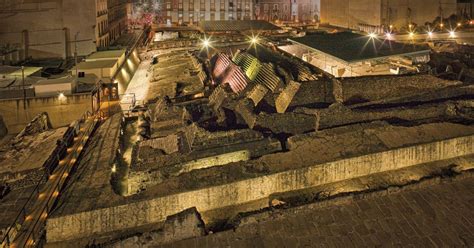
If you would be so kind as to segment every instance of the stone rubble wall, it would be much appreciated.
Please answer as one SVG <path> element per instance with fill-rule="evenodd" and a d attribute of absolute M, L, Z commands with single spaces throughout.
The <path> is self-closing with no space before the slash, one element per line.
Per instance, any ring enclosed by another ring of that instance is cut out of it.
<path fill-rule="evenodd" d="M 474 135 L 406 147 L 320 164 L 316 164 L 311 166 L 229 183 L 165 196 L 143 201 L 133 202 L 123 205 L 50 218 L 47 223 L 47 242 L 56 242 L 93 236 L 125 229 L 131 229 L 153 223 L 163 222 L 169 216 L 188 208 L 195 207 L 201 212 L 267 198 L 275 192 L 284 192 L 308 188 L 332 182 L 340 181 L 380 172 L 388 171 L 431 162 L 469 155 L 474 153 Z"/>
<path fill-rule="evenodd" d="M 431 92 L 448 87 L 461 85 L 462 83 L 458 81 L 453 81 L 443 80 L 430 75 L 410 75 L 406 76 L 373 76 L 350 78 L 341 79 L 339 80 L 342 86 L 342 98 L 344 103 L 349 104 L 376 101 L 391 98 L 413 96 L 421 94 L 419 93 Z"/>
<path fill-rule="evenodd" d="M 51 125 L 49 117 L 47 113 L 43 112 L 34 117 L 26 126 L 16 137 L 17 138 L 21 138 L 21 137 L 43 132 L 47 130 L 51 129 Z"/>
<path fill-rule="evenodd" d="M 403 121 L 411 121 L 426 122 L 444 120 L 465 118 L 470 118 L 474 117 L 474 113 L 472 117 L 467 113 L 470 108 L 462 102 L 447 102 L 439 104 L 427 104 L 409 108 L 403 107 L 380 109 L 353 110 L 340 104 L 335 104 L 325 109 L 319 109 L 299 108 L 294 111 L 298 113 L 317 116 L 316 130 L 326 129 L 329 128 L 357 123 L 364 123 L 381 120 L 397 119 Z"/>
<path fill-rule="evenodd" d="M 163 168 L 159 168 L 158 170 L 142 171 L 134 171 L 129 174 L 128 181 L 128 192 L 131 194 L 137 193 L 145 189 L 149 186 L 156 185 L 162 182 L 166 178 L 170 176 L 178 176 L 183 173 L 189 172 L 195 170 L 203 169 L 218 166 L 224 166 L 230 163 L 250 160 L 251 156 L 250 152 L 247 150 L 240 150 L 238 151 L 220 154 L 213 156 L 195 159 L 187 162 L 173 165 L 169 165 Z"/>

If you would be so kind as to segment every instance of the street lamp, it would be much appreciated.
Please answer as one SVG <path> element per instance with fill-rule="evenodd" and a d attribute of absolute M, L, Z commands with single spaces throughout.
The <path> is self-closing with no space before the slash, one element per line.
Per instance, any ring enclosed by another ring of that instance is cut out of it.
<path fill-rule="evenodd" d="M 375 39 L 377 36 L 377 34 L 372 32 L 373 33 L 369 33 L 368 35 L 371 39 Z"/>
<path fill-rule="evenodd" d="M 455 38 L 456 37 L 455 33 L 456 32 L 452 30 L 450 31 L 449 32 L 449 37 L 451 38 Z"/>

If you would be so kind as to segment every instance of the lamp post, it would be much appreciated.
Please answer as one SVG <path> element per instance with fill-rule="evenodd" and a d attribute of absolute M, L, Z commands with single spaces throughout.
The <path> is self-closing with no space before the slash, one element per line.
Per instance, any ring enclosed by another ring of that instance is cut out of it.
<path fill-rule="evenodd" d="M 26 111 L 26 94 L 25 83 L 25 79 L 24 66 L 21 66 L 22 74 L 22 80 L 23 96 L 24 108 Z"/>
<path fill-rule="evenodd" d="M 74 39 L 75 49 L 74 53 L 75 67 L 75 80 L 77 84 L 78 78 L 78 67 L 77 62 L 78 64 L 77 57 L 78 55 L 77 50 L 77 46 L 78 36 L 80 32 L 78 31 L 75 35 L 75 41 Z"/>

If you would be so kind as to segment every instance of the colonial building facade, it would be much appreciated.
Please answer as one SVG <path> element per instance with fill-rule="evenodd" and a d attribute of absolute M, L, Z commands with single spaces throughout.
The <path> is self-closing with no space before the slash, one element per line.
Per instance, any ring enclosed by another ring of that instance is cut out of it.
<path fill-rule="evenodd" d="M 261 20 L 273 21 L 294 22 L 300 22 L 317 21 L 319 18 L 319 0 L 255 0 L 255 18 Z"/>
<path fill-rule="evenodd" d="M 0 2 L 0 45 L 16 46 L 21 51 L 22 57 L 43 58 L 64 58 L 73 56 L 76 52 L 80 56 L 84 56 L 94 52 L 99 48 L 109 47 L 127 28 L 127 0 L 50 0 L 34 1 L 6 0 Z"/>
<path fill-rule="evenodd" d="M 253 0 L 161 0 L 162 4 L 161 9 L 161 20 L 166 23 L 181 24 L 188 23 L 193 24 L 202 21 L 225 20 L 248 20 L 252 19 L 253 13 Z"/>

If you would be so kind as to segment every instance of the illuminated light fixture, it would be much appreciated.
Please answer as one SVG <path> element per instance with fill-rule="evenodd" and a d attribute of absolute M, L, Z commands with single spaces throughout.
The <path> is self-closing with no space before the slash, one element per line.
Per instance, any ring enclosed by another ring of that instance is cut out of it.
<path fill-rule="evenodd" d="M 462 26 L 462 23 L 457 23 L 458 28 L 459 27 Z"/>
<path fill-rule="evenodd" d="M 389 32 L 386 33 L 386 38 L 388 39 L 392 39 L 393 37 L 391 33 Z"/>
<path fill-rule="evenodd" d="M 439 26 L 442 28 L 444 27 L 444 24 L 442 23 L 441 22 Z"/>
<path fill-rule="evenodd" d="M 63 101 L 67 100 L 66 99 L 66 97 L 64 93 L 62 92 L 61 91 L 58 95 L 58 100 Z"/>
<path fill-rule="evenodd" d="M 427 33 L 430 38 L 433 37 L 433 32 L 430 31 Z"/>
<path fill-rule="evenodd" d="M 455 38 L 456 36 L 454 31 L 449 31 L 449 37 L 451 38 Z"/>
<path fill-rule="evenodd" d="M 251 42 L 253 44 L 258 44 L 259 40 L 260 39 L 256 36 L 255 36 L 251 37 L 250 43 Z"/>
<path fill-rule="evenodd" d="M 409 24 L 409 27 L 410 29 L 414 27 L 413 26 L 412 24 Z"/>
<path fill-rule="evenodd" d="M 414 37 L 415 33 L 413 32 L 409 32 L 409 37 L 412 38 Z"/>
<path fill-rule="evenodd" d="M 111 169 L 112 173 L 116 173 L 116 171 L 117 169 L 115 164 L 114 164 Z"/>
<path fill-rule="evenodd" d="M 373 39 L 377 37 L 376 33 L 369 33 L 368 36 Z"/>
<path fill-rule="evenodd" d="M 394 29 L 392 28 L 395 26 L 391 25 L 389 27 L 390 29 Z"/>
<path fill-rule="evenodd" d="M 474 24 L 474 20 L 472 20 L 468 22 L 470 23 L 468 24 L 473 25 Z"/>
<path fill-rule="evenodd" d="M 208 48 L 210 45 L 210 40 L 208 39 L 204 39 L 203 42 L 203 47 Z"/>

